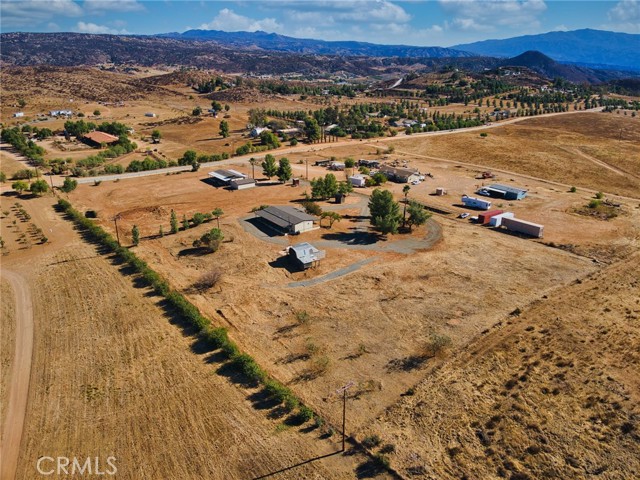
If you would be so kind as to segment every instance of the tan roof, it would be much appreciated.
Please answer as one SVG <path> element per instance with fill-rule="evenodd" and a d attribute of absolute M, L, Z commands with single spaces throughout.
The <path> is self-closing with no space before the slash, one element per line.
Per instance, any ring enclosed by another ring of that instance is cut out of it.
<path fill-rule="evenodd" d="M 84 137 L 97 143 L 113 143 L 118 141 L 119 137 L 103 132 L 98 131 L 94 131 L 84 135 Z"/>

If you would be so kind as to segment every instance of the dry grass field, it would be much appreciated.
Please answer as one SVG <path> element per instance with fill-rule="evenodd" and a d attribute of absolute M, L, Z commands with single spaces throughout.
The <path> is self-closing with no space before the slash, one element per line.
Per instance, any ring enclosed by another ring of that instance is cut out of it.
<path fill-rule="evenodd" d="M 0 421 L 4 424 L 8 394 L 8 389 L 10 378 L 9 373 L 13 362 L 13 358 L 15 341 L 15 302 L 13 298 L 13 291 L 10 285 L 3 279 L 0 283 L 0 329 L 2 333 L 0 340 L 0 368 L 3 373 L 0 382 Z"/>
<path fill-rule="evenodd" d="M 591 189 L 638 198 L 640 190 L 640 117 L 601 113 L 581 113 L 537 119 L 529 119 L 513 125 L 506 125 L 488 130 L 485 138 L 480 137 L 478 132 L 458 133 L 453 137 L 448 136 L 418 137 L 391 142 L 397 151 L 428 159 L 443 159 L 485 166 Z"/>
<path fill-rule="evenodd" d="M 285 426 L 283 417 L 261 400 L 257 389 L 235 383 L 231 375 L 216 373 L 223 366 L 212 352 L 203 350 L 186 327 L 170 315 L 147 289 L 139 287 L 134 277 L 109 257 L 82 241 L 77 232 L 53 210 L 51 198 L 22 201 L 24 207 L 33 213 L 34 220 L 53 229 L 51 245 L 23 249 L 11 242 L 11 250 L 2 265 L 28 274 L 33 291 L 36 329 L 31 384 L 22 450 L 16 478 L 39 478 L 34 464 L 42 456 L 63 456 L 117 458 L 118 478 L 195 478 L 244 479 L 256 477 L 339 449 L 338 436 L 321 440 L 321 430 L 308 427 Z M 302 466 L 290 473 L 279 474 L 278 478 L 350 478 L 356 470 L 365 472 L 366 457 L 356 454 L 334 456 Z M 11 296 L 5 301 L 5 287 L 3 282 L 3 372 L 5 367 L 5 346 L 9 347 L 4 323 L 11 315 Z"/>
<path fill-rule="evenodd" d="M 527 479 L 558 478 L 587 479 L 595 478 L 616 480 L 636 478 L 640 467 L 640 386 L 638 374 L 640 334 L 638 320 L 640 314 L 639 283 L 640 256 L 636 254 L 585 279 L 552 293 L 523 310 L 519 316 L 512 316 L 470 344 L 460 353 L 429 371 L 415 389 L 377 419 L 360 435 L 379 434 L 384 443 L 395 444 L 391 462 L 404 476 L 433 479 L 481 478 L 486 479 L 510 478 Z"/>
<path fill-rule="evenodd" d="M 152 266 L 188 294 L 193 301 L 219 324 L 230 328 L 230 334 L 278 378 L 287 383 L 320 412 L 337 422 L 341 407 L 332 390 L 352 379 L 358 386 L 350 419 L 356 425 L 364 425 L 422 377 L 427 361 L 421 357 L 433 334 L 452 337 L 456 350 L 516 308 L 527 304 L 544 294 L 594 270 L 592 261 L 544 245 L 447 219 L 438 219 L 445 240 L 433 248 L 407 255 L 377 250 L 403 238 L 398 236 L 358 251 L 335 242 L 318 270 L 294 274 L 276 262 L 283 246 L 257 239 L 238 224 L 238 218 L 250 215 L 251 208 L 260 204 L 283 204 L 300 197 L 302 188 L 279 185 L 234 192 L 214 188 L 200 181 L 207 173 L 199 172 L 166 177 L 150 177 L 92 186 L 80 186 L 69 198 L 82 209 L 95 208 L 102 226 L 114 232 L 111 218 L 118 212 L 121 237 L 127 243 L 133 223 L 138 225 L 143 235 L 155 236 L 161 223 L 167 233 L 170 209 L 174 209 L 180 218 L 220 207 L 226 212 L 220 224 L 228 240 L 217 253 L 204 256 L 191 252 L 191 243 L 212 225 L 208 224 L 162 238 L 145 238 L 136 250 Z M 288 288 L 289 282 L 315 278 L 368 258 L 374 262 L 346 276 L 307 288 Z M 208 293 L 195 293 L 191 287 L 203 273 L 218 265 L 224 271 L 223 281 Z M 341 221 L 331 230 L 318 230 L 288 241 L 322 241 L 348 231 L 351 222 Z M 307 312 L 309 319 L 299 322 L 299 312 Z M 501 266 L 493 272 L 491 265 Z"/>
<path fill-rule="evenodd" d="M 446 211 L 409 235 L 356 236 L 366 225 L 367 187 L 349 196 L 344 206 L 320 201 L 322 209 L 339 211 L 345 218 L 336 224 L 294 237 L 269 237 L 244 222 L 259 205 L 298 205 L 310 186 L 270 185 L 232 192 L 205 183 L 210 168 L 82 185 L 65 197 L 80 211 L 95 210 L 99 224 L 114 235 L 116 214 L 120 239 L 183 294 L 264 368 L 336 428 L 342 421 L 342 402 L 335 390 L 350 381 L 347 433 L 375 454 L 384 454 L 401 478 L 534 480 L 539 478 L 630 479 L 640 468 L 638 354 L 638 281 L 640 233 L 640 119 L 621 114 L 575 113 L 521 121 L 481 131 L 464 131 L 312 145 L 271 152 L 290 158 L 295 176 L 315 178 L 328 172 L 312 163 L 329 157 L 398 160 L 434 176 L 411 188 L 409 197 Z M 119 478 L 253 478 L 338 449 L 338 435 L 321 438 L 328 428 L 289 426 L 277 410 L 262 402 L 258 390 L 239 382 L 214 352 L 207 351 L 131 272 L 81 237 L 53 208 L 54 196 L 20 198 L 7 191 L 0 196 L 2 238 L 7 242 L 1 264 L 28 277 L 35 305 L 35 345 L 26 421 L 17 478 L 36 478 L 34 463 L 40 455 L 116 456 Z M 138 151 L 115 160 L 124 165 L 153 148 L 160 157 L 175 161 L 188 149 L 207 154 L 230 152 L 245 142 L 248 109 L 315 110 L 325 100 L 295 96 L 231 96 L 227 91 L 213 95 L 229 108 L 230 138 L 219 137 L 220 118 L 190 116 L 196 104 L 206 111 L 211 101 L 179 81 L 181 75 L 151 71 L 128 74 L 85 69 L 44 69 L 39 80 L 25 74 L 29 70 L 0 72 L 9 103 L 28 96 L 27 117 L 58 107 L 82 111 L 90 121 L 121 121 L 134 128 Z M 494 206 L 545 226 L 544 239 L 527 239 L 456 218 L 465 211 L 459 198 L 493 182 L 527 188 L 528 198 L 515 202 L 494 200 Z M 373 457 L 351 452 L 307 464 L 272 478 L 367 478 L 374 475 L 361 465 Z M 205 255 L 192 242 L 217 224 L 216 220 L 170 235 L 170 210 L 181 219 L 222 207 L 220 226 L 226 238 L 217 252 Z M 298 273 L 281 258 L 286 246 L 303 241 L 319 245 L 328 255 L 317 268 Z M 11 361 L 14 307 L 7 285 L 1 282 L 3 331 L 0 360 L 3 373 Z M 619 205 L 607 221 L 584 212 L 597 190 Z M 69 144 L 64 152 L 47 140 L 47 158 L 81 157 L 92 152 Z M 206 273 L 218 269 L 222 279 L 204 292 L 193 285 Z M 1 151 L 2 171 L 10 174 L 23 166 L 11 152 Z M 245 157 L 218 164 L 252 174 Z M 164 136 L 158 145 L 145 140 L 156 127 Z M 36 125 L 59 129 L 65 120 L 46 120 Z M 140 228 L 141 244 L 132 247 L 132 226 Z M 13 124 L 12 110 L 3 108 L 2 122 Z M 398 200 L 404 185 L 386 184 Z M 495 180 L 479 179 L 483 170 L 494 170 Z M 93 92 L 85 83 L 91 77 L 102 86 Z M 6 399 L 7 377 L 3 374 L 0 401 Z M 438 110 L 459 112 L 471 108 L 453 105 Z M 434 197 L 435 187 L 445 187 L 449 195 Z M 124 105 L 102 105 L 119 99 Z"/>

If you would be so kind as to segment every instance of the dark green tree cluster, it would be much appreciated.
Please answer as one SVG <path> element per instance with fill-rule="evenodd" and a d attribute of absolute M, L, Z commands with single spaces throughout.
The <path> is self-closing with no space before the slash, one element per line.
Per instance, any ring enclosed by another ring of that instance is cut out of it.
<path fill-rule="evenodd" d="M 368 204 L 371 217 L 371 225 L 377 230 L 384 235 L 397 233 L 402 217 L 398 203 L 393 198 L 391 192 L 387 190 L 375 189 L 372 193 Z"/>

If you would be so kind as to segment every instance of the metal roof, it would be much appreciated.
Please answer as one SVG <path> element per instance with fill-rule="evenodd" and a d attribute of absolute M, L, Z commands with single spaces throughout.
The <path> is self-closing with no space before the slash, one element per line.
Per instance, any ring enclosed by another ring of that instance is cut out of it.
<path fill-rule="evenodd" d="M 493 184 L 483 188 L 499 191 L 515 193 L 516 194 L 525 192 L 526 194 L 527 190 L 509 186 L 507 186 L 499 184 Z"/>
<path fill-rule="evenodd" d="M 249 178 L 244 178 L 240 179 L 235 179 L 231 180 L 231 183 L 235 185 L 239 185 L 254 184 L 256 183 L 255 179 Z"/>
<path fill-rule="evenodd" d="M 228 182 L 235 179 L 243 179 L 247 177 L 247 176 L 237 171 L 229 169 L 227 170 L 220 169 L 211 172 L 210 171 L 208 175 L 212 177 L 216 178 L 225 182 Z"/>
<path fill-rule="evenodd" d="M 119 141 L 119 137 L 104 132 L 98 131 L 93 131 L 84 135 L 84 137 L 97 143 L 113 143 Z"/>
<path fill-rule="evenodd" d="M 313 221 L 317 218 L 290 206 L 270 206 L 266 208 L 256 211 L 256 215 L 267 220 L 276 225 L 282 228 L 287 228 L 296 225 L 305 221 Z"/>
<path fill-rule="evenodd" d="M 325 256 L 325 252 L 318 249 L 307 242 L 303 242 L 290 247 L 295 253 L 298 260 L 304 264 L 308 264 L 326 257 Z"/>

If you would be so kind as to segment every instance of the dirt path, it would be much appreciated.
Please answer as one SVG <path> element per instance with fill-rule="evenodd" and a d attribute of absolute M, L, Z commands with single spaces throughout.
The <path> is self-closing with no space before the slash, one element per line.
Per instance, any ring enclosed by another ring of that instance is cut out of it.
<path fill-rule="evenodd" d="M 11 285 L 14 291 L 16 306 L 16 335 L 14 357 L 12 366 L 7 409 L 2 433 L 0 479 L 5 480 L 11 480 L 15 478 L 26 412 L 33 348 L 33 336 L 34 332 L 33 319 L 33 307 L 30 289 L 24 277 L 14 272 L 3 270 L 2 275 Z"/>
<path fill-rule="evenodd" d="M 368 264 L 378 259 L 378 257 L 372 257 L 354 263 L 346 267 L 334 271 L 323 276 L 307 280 L 289 283 L 286 287 L 290 288 L 305 287 L 311 286 L 341 277 L 358 270 L 364 265 Z"/>
<path fill-rule="evenodd" d="M 576 154 L 597 165 L 604 168 L 609 170 L 619 175 L 624 176 L 630 176 L 640 180 L 640 176 L 634 174 L 621 169 L 587 154 L 583 152 L 578 148 L 572 149 L 557 147 L 570 153 Z"/>

